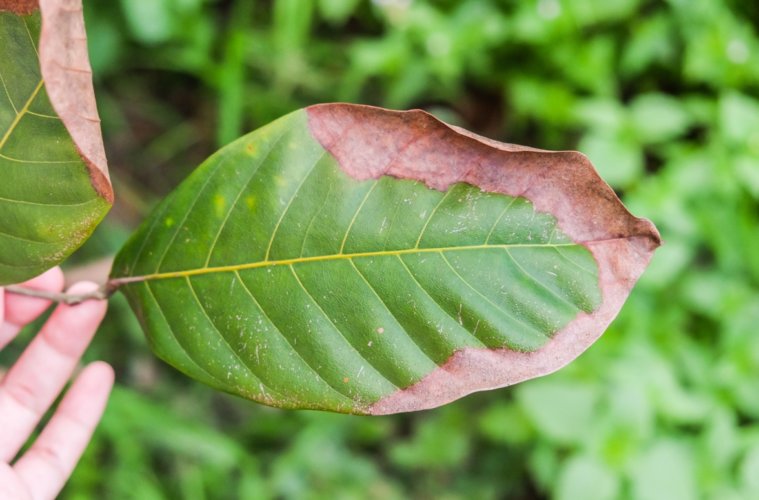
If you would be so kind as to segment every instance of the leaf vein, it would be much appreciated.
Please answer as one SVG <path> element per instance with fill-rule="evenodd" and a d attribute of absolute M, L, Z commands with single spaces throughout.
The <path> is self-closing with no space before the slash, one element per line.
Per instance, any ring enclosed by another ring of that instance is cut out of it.
<path fill-rule="evenodd" d="M 84 202 L 68 204 L 48 203 L 32 202 L 30 201 L 13 199 L 0 196 L 0 202 L 38 206 L 49 207 L 73 207 L 82 206 L 98 202 L 96 198 L 88 200 Z"/>
<path fill-rule="evenodd" d="M 37 96 L 44 84 L 43 80 L 40 80 L 21 110 L 18 111 L 14 119 L 0 140 L 0 149 L 1 151 L 18 125 L 22 118 L 26 113 L 34 100 Z"/>
<path fill-rule="evenodd" d="M 186 282 L 188 287 L 202 314 L 208 321 L 219 338 L 227 348 L 240 363 L 259 385 L 268 391 L 281 397 L 283 396 L 277 391 L 273 390 L 265 384 L 263 382 L 260 377 L 256 375 L 246 361 L 244 361 L 232 346 L 208 314 L 203 304 L 200 300 L 195 290 L 189 277 L 186 277 Z"/>
<path fill-rule="evenodd" d="M 4 231 L 0 230 L 0 235 L 28 243 L 43 244 L 50 244 L 54 242 L 41 240 L 37 240 L 23 237 Z"/>
<path fill-rule="evenodd" d="M 575 310 L 579 310 L 580 308 L 565 298 L 560 296 L 540 280 L 528 272 L 517 260 L 511 253 L 508 249 L 504 249 L 506 253 L 520 271 L 522 273 L 529 279 L 534 282 L 540 287 L 544 289 L 560 301 L 570 306 Z"/>
<path fill-rule="evenodd" d="M 163 310 L 163 308 L 151 288 L 149 283 L 145 283 L 147 292 L 155 304 L 169 331 L 176 344 L 185 355 L 187 360 L 189 360 L 194 366 L 214 380 L 225 386 L 225 381 L 224 381 L 210 373 L 195 361 L 185 347 L 180 342 Z"/>
<path fill-rule="evenodd" d="M 18 114 L 18 110 L 15 105 L 11 97 L 3 77 L 2 71 L 0 71 L 0 83 L 2 83 L 3 88 L 10 104 L 15 114 Z"/>
<path fill-rule="evenodd" d="M 255 305 L 261 312 L 274 329 L 285 341 L 306 366 L 333 391 L 341 397 L 346 398 L 352 405 L 353 401 L 349 395 L 345 394 L 339 390 L 339 387 L 335 387 L 326 379 L 321 374 L 317 369 L 313 367 L 305 357 L 295 348 L 295 344 L 291 341 L 289 337 L 285 335 L 283 330 L 275 324 L 273 320 L 266 312 L 254 295 L 252 291 L 246 284 L 240 275 L 239 272 L 235 271 L 236 278 L 241 284 L 246 293 Z"/>
<path fill-rule="evenodd" d="M 334 184 L 330 184 L 327 192 L 318 210 L 314 212 L 304 234 L 299 255 L 299 257 L 303 257 L 303 255 L 308 237 L 314 223 L 319 215 L 330 200 L 330 195 Z"/>
<path fill-rule="evenodd" d="M 394 320 L 409 339 L 430 362 L 435 366 L 439 366 L 427 353 L 417 341 L 414 337 L 410 335 L 400 323 L 395 315 L 387 304 L 377 292 L 375 288 L 358 268 L 352 260 L 348 260 L 353 268 L 358 274 L 370 290 L 382 304 Z"/>
<path fill-rule="evenodd" d="M 282 132 L 272 143 L 270 148 L 264 156 L 258 161 L 258 165 L 253 170 L 247 180 L 243 185 L 227 212 L 219 229 L 215 236 L 210 248 L 205 262 L 204 267 L 208 267 L 219 238 L 225 228 L 230 217 L 236 208 L 240 199 L 248 188 L 263 164 L 270 155 L 276 146 L 285 134 Z"/>
<path fill-rule="evenodd" d="M 369 198 L 371 194 L 378 184 L 379 180 L 374 180 L 372 185 L 367 191 L 362 200 L 360 204 L 354 213 L 349 225 L 346 230 L 343 238 L 341 244 L 338 254 L 343 254 L 344 249 L 351 231 L 356 221 L 361 210 L 364 206 L 366 202 Z"/>
<path fill-rule="evenodd" d="M 467 251 L 502 248 L 539 248 L 563 246 L 576 246 L 576 243 L 564 243 L 551 245 L 540 243 L 533 244 L 511 244 L 456 246 L 441 248 L 437 247 L 423 248 L 411 248 L 407 249 L 360 252 L 349 254 L 335 254 L 294 258 L 271 261 L 260 261 L 244 264 L 192 269 L 159 273 L 160 272 L 139 276 L 131 276 L 113 279 L 113 283 L 126 283 L 145 280 L 167 279 L 204 274 L 261 268 L 315 262 L 331 261 L 349 259 L 427 253 L 439 253 L 449 251 Z"/>
<path fill-rule="evenodd" d="M 161 257 L 156 267 L 156 272 L 158 272 L 166 257 L 170 249 L 183 227 L 193 209 L 209 185 L 211 181 L 216 175 L 224 164 L 225 164 L 229 157 L 225 156 L 224 158 L 220 159 L 214 169 L 208 176 L 190 205 L 185 212 L 181 222 L 177 226 L 176 230 L 167 244 Z M 145 237 L 145 241 L 149 240 Z M 138 257 L 134 260 L 137 261 Z"/>
<path fill-rule="evenodd" d="M 408 274 L 425 295 L 427 295 L 438 308 L 446 315 L 451 318 L 456 325 L 470 336 L 482 347 L 486 347 L 486 345 L 481 341 L 477 337 L 474 331 L 471 331 L 462 324 L 438 302 L 418 280 L 401 256 L 399 254 L 397 257 Z"/>
<path fill-rule="evenodd" d="M 512 197 L 511 201 L 508 203 L 494 223 L 491 228 L 485 240 L 484 244 L 488 244 L 493 233 L 500 222 L 505 215 L 516 201 L 518 197 Z M 550 244 L 550 239 L 549 242 Z"/>
<path fill-rule="evenodd" d="M 307 180 L 314 171 L 317 165 L 328 152 L 324 150 L 316 159 L 303 178 L 293 194 L 288 201 L 273 230 L 269 240 L 265 256 L 264 261 L 268 261 L 273 243 L 280 228 L 281 224 L 292 205 L 300 190 L 307 181 Z"/>
<path fill-rule="evenodd" d="M 490 304 L 506 316 L 513 319 L 513 320 L 522 325 L 546 338 L 551 338 L 548 334 L 542 331 L 530 324 L 525 322 L 521 319 L 514 316 L 507 310 L 491 301 L 488 297 L 472 285 L 455 269 L 445 256 L 445 255 L 441 253 L 442 258 L 448 266 L 460 280 L 472 290 L 483 298 L 486 302 Z"/>
<path fill-rule="evenodd" d="M 418 248 L 425 233 L 429 224 L 433 218 L 439 208 L 443 203 L 446 199 L 449 194 L 454 190 L 453 189 L 448 189 L 438 202 L 431 212 L 424 225 L 421 230 L 415 245 L 415 248 Z"/>
<path fill-rule="evenodd" d="M 35 40 L 28 25 L 26 18 L 22 17 L 22 22 L 29 37 L 29 39 L 37 57 L 38 60 L 39 58 L 38 45 L 38 41 Z"/>
<path fill-rule="evenodd" d="M 302 289 L 336 331 L 342 336 L 346 343 L 355 353 L 358 357 L 364 361 L 381 377 L 391 385 L 397 389 L 399 387 L 391 381 L 383 374 L 366 358 L 358 350 L 350 341 L 346 335 L 342 331 L 333 321 L 312 294 L 308 290 L 302 282 L 292 265 L 288 266 L 296 280 Z"/>
<path fill-rule="evenodd" d="M 0 158 L 13 162 L 25 164 L 78 164 L 83 162 L 80 160 L 28 160 L 11 157 L 7 155 L 0 153 Z M 27 114 L 33 114 L 28 112 L 27 112 Z"/>
<path fill-rule="evenodd" d="M 562 247 L 554 247 L 553 249 L 559 254 L 561 258 L 572 264 L 579 269 L 592 276 L 596 276 L 596 271 L 586 268 L 565 255 L 562 251 Z"/>

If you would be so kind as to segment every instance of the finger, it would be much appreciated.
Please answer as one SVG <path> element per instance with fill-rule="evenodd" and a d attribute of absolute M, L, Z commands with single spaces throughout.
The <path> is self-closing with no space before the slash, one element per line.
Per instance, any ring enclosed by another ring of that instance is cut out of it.
<path fill-rule="evenodd" d="M 31 448 L 13 466 L 32 498 L 39 499 L 55 498 L 72 472 L 81 455 L 85 449 L 97 424 L 101 417 L 113 384 L 114 376 L 112 368 L 104 362 L 96 362 L 89 365 L 79 376 L 65 396 L 54 415 Z"/>
<path fill-rule="evenodd" d="M 14 469 L 8 464 L 4 463 L 0 463 L 0 499 L 25 500 L 30 499 L 29 493 L 19 479 Z"/>
<path fill-rule="evenodd" d="M 24 296 L 8 293 L 2 294 L 0 292 L 0 350 L 13 338 L 21 328 L 36 318 L 50 305 L 50 301 L 43 299 Z M 64 277 L 59 267 L 51 269 L 39 276 L 20 285 L 34 289 L 58 292 L 63 289 Z M 1 311 L 5 308 L 4 317 Z"/>
<path fill-rule="evenodd" d="M 36 425 L 40 418 L 58 395 L 68 379 L 103 317 L 107 306 L 106 301 L 88 301 L 76 306 L 59 305 L 44 326 L 0 384 L 0 461 L 10 461 L 16 454 Z M 69 289 L 73 293 L 86 293 L 98 288 L 94 283 L 80 283 Z"/>
<path fill-rule="evenodd" d="M 38 298 L 6 293 L 5 301 L 6 307 L 6 314 L 5 321 L 19 326 L 23 326 L 32 321 L 50 305 L 50 301 L 45 299 Z M 36 277 L 19 285 L 29 288 L 48 291 L 58 292 L 62 290 L 64 285 L 64 276 L 60 268 L 55 267 Z"/>

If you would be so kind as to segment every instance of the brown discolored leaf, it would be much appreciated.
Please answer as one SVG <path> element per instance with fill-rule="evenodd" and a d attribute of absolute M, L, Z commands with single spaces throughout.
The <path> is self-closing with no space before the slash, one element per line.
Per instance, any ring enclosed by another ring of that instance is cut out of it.
<path fill-rule="evenodd" d="M 89 170 L 92 184 L 101 197 L 112 204 L 114 196 L 110 181 L 92 80 L 92 73 L 89 61 L 86 34 L 81 0 L 0 0 L 0 11 L 6 11 L 21 15 L 27 15 L 39 10 L 42 18 L 42 30 L 39 42 L 39 58 L 40 68 L 50 102 L 64 124 Z"/>
<path fill-rule="evenodd" d="M 499 349 L 462 348 L 443 364 L 412 386 L 403 388 L 373 404 L 367 413 L 386 414 L 435 407 L 476 391 L 506 386 L 555 371 L 577 357 L 599 337 L 615 317 L 661 241 L 658 231 L 650 221 L 632 216 L 608 185 L 600 178 L 587 158 L 578 152 L 552 152 L 497 142 L 443 123 L 423 111 L 396 112 L 372 107 L 341 104 L 326 104 L 307 108 L 312 135 L 336 158 L 343 171 L 357 179 L 375 179 L 385 175 L 419 181 L 434 189 L 445 191 L 454 183 L 465 182 L 486 191 L 529 199 L 538 211 L 554 215 L 560 230 L 590 251 L 598 265 L 602 304 L 592 313 L 582 312 L 538 350 L 530 352 Z"/>
<path fill-rule="evenodd" d="M 86 35 L 81 0 L 40 0 L 40 9 L 42 16 L 42 31 L 40 39 L 40 67 L 51 103 L 66 127 L 89 169 L 94 189 L 111 204 L 114 198 L 110 181 L 92 80 L 92 73 L 89 61 Z"/>
<path fill-rule="evenodd" d="M 108 173 L 89 61 L 81 0 L 43 0 L 39 2 L 0 0 L 0 171 L 6 182 L 0 184 L 0 284 L 9 284 L 26 280 L 61 262 L 86 240 L 111 207 L 114 196 Z"/>
<path fill-rule="evenodd" d="M 156 353 L 181 371 L 216 388 L 269 405 L 363 414 L 384 414 L 432 408 L 472 392 L 504 386 L 558 369 L 585 350 L 612 321 L 660 240 L 651 222 L 631 216 L 581 153 L 544 151 L 490 141 L 446 124 L 421 111 L 400 112 L 346 104 L 328 104 L 298 110 L 230 144 L 210 158 L 156 209 L 115 258 L 110 285 L 122 289 L 136 312 Z"/>

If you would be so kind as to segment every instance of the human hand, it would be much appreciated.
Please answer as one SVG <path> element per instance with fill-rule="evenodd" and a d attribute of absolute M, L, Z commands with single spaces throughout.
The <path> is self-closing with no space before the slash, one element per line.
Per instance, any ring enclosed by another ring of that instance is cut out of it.
<path fill-rule="evenodd" d="M 32 433 L 43 415 L 55 400 L 70 377 L 106 312 L 106 301 L 89 301 L 76 306 L 59 305 L 19 359 L 0 380 L 0 498 L 11 500 L 53 499 L 63 487 L 88 443 L 95 427 L 101 417 L 113 383 L 113 369 L 105 362 L 94 362 L 83 370 L 69 389 L 52 417 L 28 451 L 17 457 L 19 451 Z M 45 310 L 49 302 L 43 299 L 4 294 L 0 287 L 0 350 L 14 338 L 22 326 L 30 322 Z M 27 287 L 59 292 L 63 286 L 63 273 L 56 268 L 26 283 Z M 78 283 L 69 290 L 75 293 L 88 292 L 97 287 L 92 283 Z"/>

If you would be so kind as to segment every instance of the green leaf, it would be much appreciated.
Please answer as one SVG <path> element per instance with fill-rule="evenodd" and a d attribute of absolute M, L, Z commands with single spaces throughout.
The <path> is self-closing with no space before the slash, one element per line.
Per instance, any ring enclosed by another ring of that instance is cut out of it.
<path fill-rule="evenodd" d="M 637 144 L 621 136 L 602 132 L 591 132 L 583 137 L 580 142 L 580 148 L 598 165 L 602 175 L 613 187 L 626 187 L 632 184 L 642 176 L 644 169 L 642 148 Z"/>
<path fill-rule="evenodd" d="M 631 216 L 581 154 L 548 152 L 497 143 L 448 126 L 420 110 L 403 113 L 362 106 L 334 104 L 311 107 L 291 114 L 227 146 L 213 156 L 161 204 L 116 257 L 111 285 L 122 286 L 158 355 L 187 374 L 214 387 L 274 406 L 378 414 L 437 406 L 477 390 L 503 386 L 555 370 L 587 348 L 613 318 L 659 241 L 651 223 Z"/>
<path fill-rule="evenodd" d="M 555 496 L 556 500 L 573 500 L 577 499 L 594 500 L 601 500 L 619 498 L 620 482 L 618 477 L 603 464 L 590 457 L 581 455 L 575 455 L 566 461 L 562 468 L 556 484 Z"/>
<path fill-rule="evenodd" d="M 631 122 L 637 138 L 644 143 L 663 143 L 673 140 L 686 132 L 691 122 L 691 118 L 686 111 L 684 106 L 676 98 L 660 93 L 648 93 L 637 96 L 630 104 L 630 114 Z"/>
<path fill-rule="evenodd" d="M 128 26 L 134 38 L 147 45 L 167 42 L 171 37 L 175 28 L 173 19 L 176 14 L 172 9 L 174 1 L 169 0 L 122 0 L 120 3 Z"/>
<path fill-rule="evenodd" d="M 70 1 L 64 9 L 60 1 L 47 1 L 44 11 L 20 14 L 6 9 L 23 6 L 25 2 L 0 2 L 0 177 L 0 285 L 19 282 L 32 277 L 62 261 L 84 241 L 109 209 L 113 196 L 107 172 L 86 54 L 81 11 L 71 10 Z M 41 37 L 41 19 L 47 24 Z"/>
<path fill-rule="evenodd" d="M 516 394 L 518 403 L 523 411 L 528 415 L 540 434 L 546 438 L 561 444 L 570 445 L 583 442 L 592 432 L 598 424 L 598 407 L 599 393 L 596 387 L 584 384 L 565 382 L 555 379 L 545 379 L 520 386 Z"/>
<path fill-rule="evenodd" d="M 661 500 L 674 498 L 691 499 L 697 498 L 696 479 L 696 473 L 693 458 L 696 452 L 690 446 L 670 438 L 664 438 L 656 442 L 639 456 L 630 473 L 632 496 L 634 498 Z"/>

